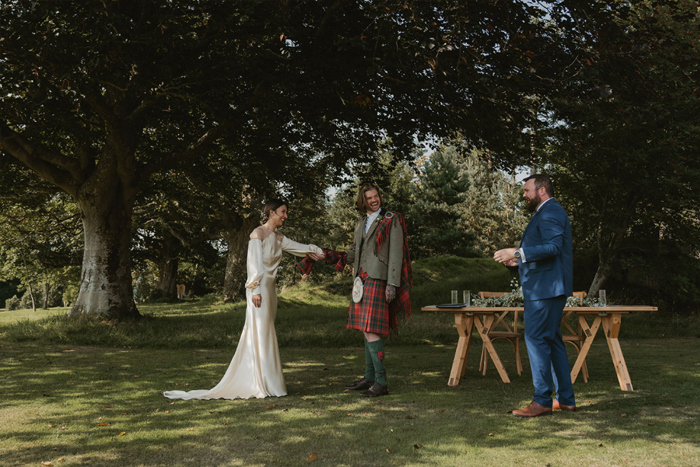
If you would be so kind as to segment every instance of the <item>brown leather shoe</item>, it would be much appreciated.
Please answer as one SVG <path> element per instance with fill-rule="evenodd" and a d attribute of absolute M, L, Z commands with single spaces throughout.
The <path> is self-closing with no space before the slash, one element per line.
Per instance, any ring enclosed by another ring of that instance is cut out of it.
<path fill-rule="evenodd" d="M 529 406 L 523 409 L 519 410 L 513 410 L 512 413 L 514 416 L 521 417 L 537 417 L 543 415 L 552 414 L 552 409 L 544 406 L 534 401 L 532 401 Z"/>
<path fill-rule="evenodd" d="M 578 410 L 576 406 L 572 406 L 560 404 L 558 400 L 554 398 L 553 402 L 553 406 L 552 409 L 555 410 L 559 410 L 570 411 L 574 412 Z"/>
<path fill-rule="evenodd" d="M 375 397 L 383 395 L 387 395 L 389 394 L 387 386 L 383 386 L 380 384 L 375 382 L 370 389 L 360 394 L 361 396 L 368 397 Z"/>
<path fill-rule="evenodd" d="M 345 386 L 345 389 L 350 390 L 367 390 L 367 389 L 371 388 L 374 383 L 374 381 L 370 381 L 364 378 L 360 379 L 347 386 Z"/>

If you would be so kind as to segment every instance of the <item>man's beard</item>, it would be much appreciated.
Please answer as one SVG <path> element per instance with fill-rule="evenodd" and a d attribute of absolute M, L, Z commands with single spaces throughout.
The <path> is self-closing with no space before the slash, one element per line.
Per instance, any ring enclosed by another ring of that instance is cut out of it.
<path fill-rule="evenodd" d="M 534 198 L 530 199 L 528 199 L 527 204 L 527 209 L 530 213 L 534 213 L 541 202 L 541 197 L 537 193 Z"/>

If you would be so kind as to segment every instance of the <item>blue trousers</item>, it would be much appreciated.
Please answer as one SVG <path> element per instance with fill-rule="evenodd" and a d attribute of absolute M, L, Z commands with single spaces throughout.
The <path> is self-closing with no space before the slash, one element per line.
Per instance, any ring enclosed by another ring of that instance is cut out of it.
<path fill-rule="evenodd" d="M 524 335 L 531 368 L 534 388 L 533 400 L 546 407 L 552 407 L 553 384 L 557 394 L 557 400 L 564 405 L 575 405 L 574 393 L 570 375 L 570 368 L 566 351 L 560 330 L 562 316 L 566 300 L 565 295 L 549 299 L 537 300 L 526 300 L 524 304 Z"/>

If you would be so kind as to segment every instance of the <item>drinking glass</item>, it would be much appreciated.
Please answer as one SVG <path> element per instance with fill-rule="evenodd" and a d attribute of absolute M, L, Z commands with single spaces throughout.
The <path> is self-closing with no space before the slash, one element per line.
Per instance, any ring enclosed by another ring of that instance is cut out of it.
<path fill-rule="evenodd" d="M 600 289 L 599 292 L 599 306 L 603 307 L 607 306 L 607 301 L 606 292 L 604 289 Z"/>
<path fill-rule="evenodd" d="M 451 303 L 453 304 L 457 304 L 458 302 L 458 290 L 452 290 L 451 293 Z"/>
<path fill-rule="evenodd" d="M 471 295 L 470 290 L 463 290 L 462 297 L 463 295 L 463 302 L 467 308 L 471 306 Z"/>

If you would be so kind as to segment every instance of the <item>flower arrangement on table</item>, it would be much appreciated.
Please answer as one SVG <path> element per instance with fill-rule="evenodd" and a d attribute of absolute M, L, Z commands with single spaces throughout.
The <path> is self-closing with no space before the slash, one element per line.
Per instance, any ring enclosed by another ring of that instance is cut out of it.
<path fill-rule="evenodd" d="M 524 300 L 522 291 L 522 287 L 517 279 L 513 278 L 510 283 L 511 292 L 506 293 L 500 297 L 487 298 L 483 299 L 477 296 L 472 299 L 472 305 L 476 307 L 520 307 L 524 306 Z M 581 298 L 572 296 L 567 298 L 566 307 L 591 307 L 598 306 L 598 299 L 594 298 Z"/>

